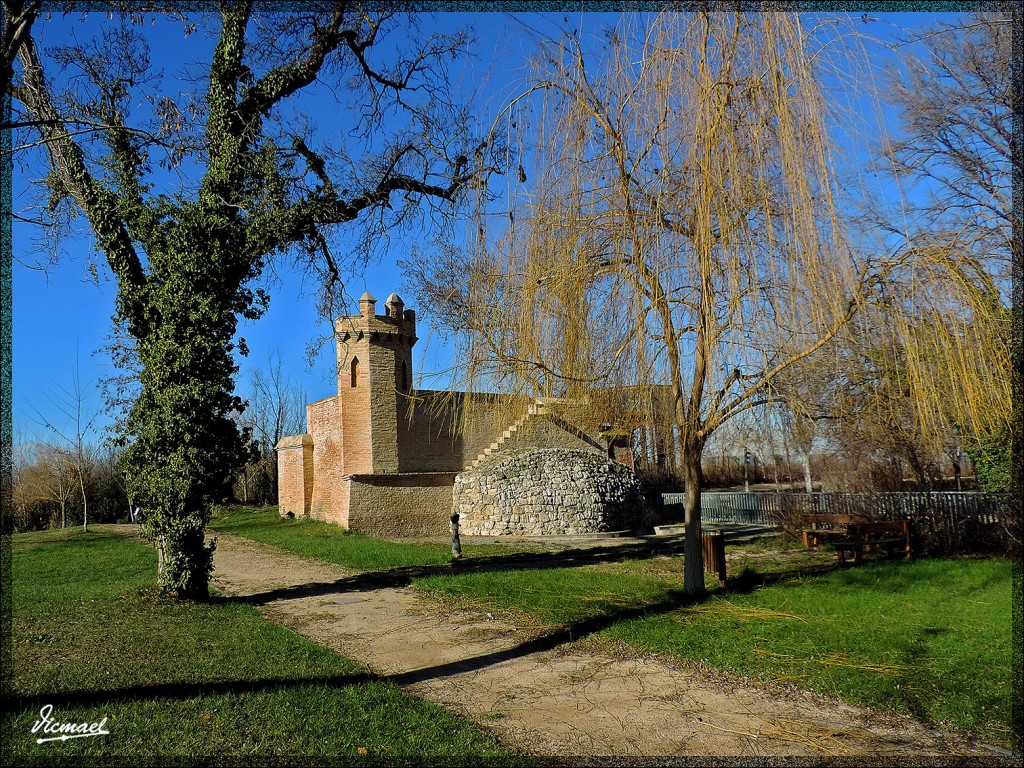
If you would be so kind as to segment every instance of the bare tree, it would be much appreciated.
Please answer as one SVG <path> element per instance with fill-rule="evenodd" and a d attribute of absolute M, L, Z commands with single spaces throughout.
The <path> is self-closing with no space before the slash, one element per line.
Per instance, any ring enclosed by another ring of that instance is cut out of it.
<path fill-rule="evenodd" d="M 99 410 L 90 408 L 87 404 L 86 392 L 82 384 L 77 363 L 74 367 L 70 389 L 60 386 L 54 391 L 47 392 L 46 396 L 54 410 L 55 418 L 48 417 L 35 408 L 36 420 L 50 435 L 53 441 L 50 446 L 72 464 L 82 504 L 84 530 L 88 531 L 88 498 L 86 490 L 88 476 L 94 460 L 94 449 L 89 440 L 94 436 L 94 425 L 100 414 Z"/>
<path fill-rule="evenodd" d="M 12 431 L 11 438 L 10 488 L 12 516 L 9 522 L 13 523 L 15 528 L 25 529 L 29 527 L 29 509 L 34 498 L 38 497 L 38 493 L 33 489 L 31 481 L 33 454 L 33 448 L 26 439 L 23 429 L 15 427 Z"/>
<path fill-rule="evenodd" d="M 280 350 L 268 354 L 265 365 L 251 370 L 249 377 L 247 398 L 248 406 L 239 423 L 252 435 L 257 452 L 254 461 L 247 463 L 239 479 L 244 503 L 249 501 L 250 487 L 253 476 L 267 478 L 265 493 L 260 500 L 264 502 L 277 498 L 277 456 L 275 447 L 283 436 L 305 432 L 305 392 L 285 373 Z"/>
<path fill-rule="evenodd" d="M 33 465 L 28 469 L 25 480 L 38 496 L 56 504 L 60 515 L 60 525 L 62 529 L 67 527 L 68 507 L 72 498 L 79 489 L 79 480 L 72 454 L 60 446 L 47 443 L 37 443 Z"/>
<path fill-rule="evenodd" d="M 977 245 L 984 243 L 982 256 L 995 276 L 1008 279 L 1013 242 L 1012 165 L 1014 100 L 1020 98 L 1019 89 L 1014 88 L 1012 71 L 1014 19 L 1019 23 L 1020 8 L 1010 3 L 993 5 L 991 10 L 970 14 L 964 20 L 930 29 L 918 40 L 905 40 L 902 72 L 895 73 L 891 97 L 901 110 L 902 134 L 887 148 L 898 175 L 905 180 L 927 181 L 931 191 L 910 203 L 912 210 L 922 215 L 919 233 L 954 241 L 974 253 Z M 924 49 L 922 54 L 913 56 L 910 42 Z"/>
<path fill-rule="evenodd" d="M 857 252 L 844 237 L 826 128 L 827 107 L 819 85 L 812 39 L 794 14 L 698 13 L 661 15 L 652 21 L 608 30 L 604 49 L 590 56 L 574 34 L 543 42 L 529 92 L 507 109 L 505 126 L 523 157 L 503 226 L 481 205 L 475 238 L 465 253 L 452 249 L 413 274 L 447 327 L 464 331 L 458 357 L 467 386 L 500 386 L 523 394 L 568 396 L 598 422 L 627 387 L 639 405 L 655 388 L 668 394 L 686 492 L 684 589 L 691 594 L 703 591 L 700 509 L 701 459 L 709 438 L 720 426 L 773 400 L 771 384 L 782 373 L 827 345 L 872 298 L 895 260 Z"/>
<path fill-rule="evenodd" d="M 807 493 L 813 492 L 813 484 L 811 455 L 816 443 L 820 445 L 828 438 L 830 425 L 848 414 L 856 400 L 842 390 L 843 384 L 851 379 L 852 375 L 848 351 L 840 343 L 848 337 L 850 328 L 857 323 L 852 324 L 816 356 L 807 359 L 783 372 L 772 381 L 771 390 L 776 401 L 773 410 L 779 426 L 786 436 L 787 444 L 795 448 L 803 471 L 804 488 Z"/>

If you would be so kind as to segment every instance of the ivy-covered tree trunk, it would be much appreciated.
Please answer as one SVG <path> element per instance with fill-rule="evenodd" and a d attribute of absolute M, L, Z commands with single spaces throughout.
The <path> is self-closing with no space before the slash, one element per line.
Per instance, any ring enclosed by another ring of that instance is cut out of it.
<path fill-rule="evenodd" d="M 162 320 L 135 340 L 142 368 L 142 389 L 129 417 L 129 429 L 135 437 L 123 458 L 129 470 L 130 493 L 143 510 L 143 528 L 157 545 L 160 557 L 159 582 L 164 589 L 186 597 L 206 597 L 214 547 L 204 542 L 204 530 L 209 521 L 211 506 L 227 495 L 230 478 L 244 458 L 244 442 L 230 416 L 243 406 L 232 393 L 236 368 L 231 355 L 236 320 L 222 294 L 203 287 L 221 282 L 215 272 L 219 260 L 216 253 L 168 256 L 168 277 L 147 302 L 157 308 Z"/>

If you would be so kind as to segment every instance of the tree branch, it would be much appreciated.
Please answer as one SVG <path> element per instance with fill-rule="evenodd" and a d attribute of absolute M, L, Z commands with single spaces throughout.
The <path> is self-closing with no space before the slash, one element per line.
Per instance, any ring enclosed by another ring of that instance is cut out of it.
<path fill-rule="evenodd" d="M 41 0 L 3 0 L 2 7 L 4 23 L 0 36 L 0 82 L 5 89 L 13 82 L 13 66 L 21 48 L 30 38 L 31 28 L 41 10 Z"/>
<path fill-rule="evenodd" d="M 314 81 L 328 54 L 337 48 L 341 40 L 339 30 L 344 19 L 345 3 L 338 3 L 327 28 L 315 28 L 312 34 L 312 42 L 308 54 L 298 61 L 286 63 L 276 67 L 251 87 L 244 89 L 238 111 L 243 125 L 250 125 L 258 115 L 266 115 L 274 105 Z"/>
<path fill-rule="evenodd" d="M 88 219 L 96 235 L 98 243 L 121 286 L 120 299 L 125 315 L 133 324 L 142 322 L 141 292 L 145 289 L 147 279 L 124 221 L 117 215 L 118 198 L 94 179 L 87 166 L 83 152 L 71 136 L 50 98 L 41 65 L 32 40 L 28 38 L 23 43 L 18 54 L 23 66 L 22 85 L 13 89 L 13 94 L 40 122 L 40 129 L 47 140 L 46 148 L 59 181 L 75 200 Z"/>

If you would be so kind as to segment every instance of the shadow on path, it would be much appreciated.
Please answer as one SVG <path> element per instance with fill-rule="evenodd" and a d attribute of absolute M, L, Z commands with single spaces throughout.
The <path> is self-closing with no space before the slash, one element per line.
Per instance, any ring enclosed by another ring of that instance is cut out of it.
<path fill-rule="evenodd" d="M 443 565 L 405 566 L 379 571 L 370 571 L 327 582 L 316 582 L 275 589 L 252 595 L 226 598 L 254 605 L 261 605 L 276 600 L 314 596 L 345 591 L 361 591 L 382 588 L 402 588 L 410 585 L 414 579 L 438 575 L 445 576 L 507 570 L 539 570 L 559 568 L 572 568 L 633 559 L 648 559 L 659 555 L 682 556 L 682 539 L 626 545 L 567 550 L 551 553 L 528 553 L 470 558 Z M 286 550 L 276 550 L 284 554 L 299 555 Z M 346 566 L 321 560 L 324 564 Z"/>
<path fill-rule="evenodd" d="M 682 556 L 683 537 L 660 538 L 656 541 L 625 545 L 597 547 L 548 553 L 527 553 L 471 558 L 444 565 L 406 566 L 378 571 L 370 571 L 325 582 L 313 582 L 278 588 L 250 595 L 221 597 L 217 599 L 259 606 L 273 601 L 388 588 L 403 588 L 411 585 L 414 580 L 431 576 L 454 576 L 486 572 L 575 568 L 631 560 L 648 559 L 659 556 Z M 744 592 L 762 586 L 834 570 L 838 566 L 830 564 L 802 564 L 795 570 L 769 574 L 760 574 L 746 567 L 729 585 L 728 590 Z M 284 550 L 278 550 L 287 554 L 297 554 Z"/>

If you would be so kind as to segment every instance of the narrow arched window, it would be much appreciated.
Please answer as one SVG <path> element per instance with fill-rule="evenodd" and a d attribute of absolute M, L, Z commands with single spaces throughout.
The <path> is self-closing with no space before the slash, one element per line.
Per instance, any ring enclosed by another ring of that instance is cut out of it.
<path fill-rule="evenodd" d="M 401 367 L 401 372 L 399 385 L 402 392 L 408 392 L 410 389 L 409 383 L 407 363 L 402 360 Z"/>
<path fill-rule="evenodd" d="M 351 362 L 350 369 L 350 387 L 354 388 L 357 387 L 358 375 L 358 371 L 359 363 L 358 358 L 353 358 Z"/>

